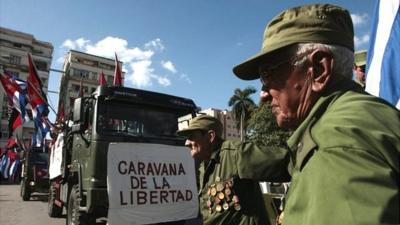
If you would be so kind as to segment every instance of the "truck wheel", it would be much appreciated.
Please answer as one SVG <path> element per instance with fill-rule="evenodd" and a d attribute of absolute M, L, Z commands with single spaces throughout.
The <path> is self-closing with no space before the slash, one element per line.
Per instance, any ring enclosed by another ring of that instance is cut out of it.
<path fill-rule="evenodd" d="M 58 218 L 62 216 L 62 210 L 63 208 L 55 204 L 56 195 L 56 191 L 57 191 L 54 186 L 54 182 L 51 182 L 50 184 L 48 202 L 48 214 L 49 216 L 54 218 Z"/>
<path fill-rule="evenodd" d="M 31 193 L 30 192 L 28 185 L 29 184 L 27 184 L 25 179 L 24 178 L 21 182 L 21 196 L 23 201 L 28 201 L 30 198 Z"/>
<path fill-rule="evenodd" d="M 78 185 L 74 185 L 72 188 L 68 201 L 67 214 L 67 225 L 90 225 L 95 224 L 96 220 L 96 219 L 93 215 L 83 212 L 79 211 L 79 207 L 81 199 L 79 192 L 79 188 Z"/>

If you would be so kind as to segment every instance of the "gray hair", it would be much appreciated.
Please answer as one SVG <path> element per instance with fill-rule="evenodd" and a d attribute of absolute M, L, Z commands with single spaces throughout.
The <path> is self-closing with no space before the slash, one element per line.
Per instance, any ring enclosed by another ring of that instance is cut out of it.
<path fill-rule="evenodd" d="M 317 43 L 302 43 L 294 46 L 295 56 L 301 57 L 292 64 L 297 67 L 303 67 L 306 61 L 306 54 L 311 52 L 319 48 L 323 48 L 329 50 L 333 55 L 335 62 L 333 66 L 333 74 L 339 75 L 344 77 L 348 79 L 352 79 L 353 74 L 354 62 L 354 53 L 346 47 L 336 45 L 332 45 Z"/>

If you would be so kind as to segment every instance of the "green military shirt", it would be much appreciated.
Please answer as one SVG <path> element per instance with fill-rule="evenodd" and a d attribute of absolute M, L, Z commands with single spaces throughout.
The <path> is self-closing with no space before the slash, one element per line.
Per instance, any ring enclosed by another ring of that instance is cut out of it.
<path fill-rule="evenodd" d="M 262 195 L 259 184 L 255 179 L 260 179 L 264 174 L 268 174 L 277 180 L 288 180 L 289 176 L 285 169 L 289 160 L 288 151 L 283 149 L 262 149 L 255 146 L 250 143 L 243 143 L 228 141 L 224 141 L 220 149 L 213 152 L 211 159 L 207 163 L 202 162 L 199 169 L 199 180 L 200 186 L 199 190 L 200 206 L 200 210 L 203 218 L 204 224 L 223 225 L 223 224 L 230 225 L 243 224 L 258 225 L 271 224 L 265 214 L 265 208 Z M 282 171 L 282 173 L 272 173 L 269 171 Z"/>
<path fill-rule="evenodd" d="M 364 93 L 355 83 L 341 84 L 345 90 L 328 90 L 313 107 L 309 115 L 287 142 L 293 152 L 295 165 L 292 171 L 292 181 L 287 198 L 285 209 L 284 225 L 331 225 L 370 224 L 399 224 L 399 162 L 400 140 L 400 115 L 399 111 L 389 106 L 382 100 Z"/>

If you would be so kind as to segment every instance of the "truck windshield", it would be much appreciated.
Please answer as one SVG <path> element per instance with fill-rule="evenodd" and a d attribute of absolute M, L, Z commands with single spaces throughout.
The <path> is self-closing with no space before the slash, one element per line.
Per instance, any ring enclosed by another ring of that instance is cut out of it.
<path fill-rule="evenodd" d="M 36 163 L 41 164 L 39 163 L 47 164 L 49 159 L 49 157 L 48 153 L 35 152 L 31 152 L 30 155 L 30 160 L 32 163 Z"/>
<path fill-rule="evenodd" d="M 111 135 L 147 136 L 149 137 L 156 136 L 176 136 L 175 132 L 178 128 L 177 120 L 179 116 L 188 112 L 178 112 L 175 110 L 168 109 L 152 106 L 152 107 L 144 105 L 123 105 L 108 101 L 106 101 L 98 106 L 97 130 L 98 134 Z"/>

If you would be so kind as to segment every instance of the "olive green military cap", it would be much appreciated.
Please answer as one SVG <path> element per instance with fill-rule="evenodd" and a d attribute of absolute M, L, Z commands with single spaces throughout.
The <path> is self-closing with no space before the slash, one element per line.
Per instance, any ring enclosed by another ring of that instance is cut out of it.
<path fill-rule="evenodd" d="M 354 54 L 355 60 L 355 65 L 357 66 L 361 66 L 366 65 L 367 50 L 366 52 L 366 50 L 362 50 L 362 51 L 355 52 L 355 56 Z"/>
<path fill-rule="evenodd" d="M 193 131 L 200 130 L 208 131 L 210 130 L 214 130 L 217 136 L 221 138 L 222 132 L 222 124 L 217 118 L 207 115 L 200 115 L 190 120 L 188 128 L 180 130 L 177 131 L 177 134 L 183 136 L 189 136 Z"/>
<path fill-rule="evenodd" d="M 346 47 L 354 52 L 354 33 L 352 20 L 349 13 L 346 9 L 334 5 L 326 4 L 314 4 L 310 5 L 306 5 L 289 9 L 282 12 L 271 20 L 266 27 L 264 34 L 261 52 L 233 68 L 234 74 L 244 80 L 251 80 L 259 78 L 258 72 L 258 68 L 261 62 L 267 58 L 273 52 L 282 48 L 298 43 L 316 43 L 340 45 Z"/>

